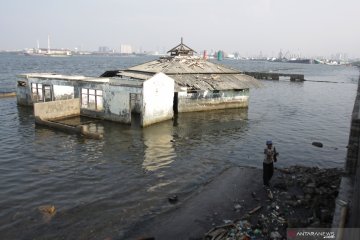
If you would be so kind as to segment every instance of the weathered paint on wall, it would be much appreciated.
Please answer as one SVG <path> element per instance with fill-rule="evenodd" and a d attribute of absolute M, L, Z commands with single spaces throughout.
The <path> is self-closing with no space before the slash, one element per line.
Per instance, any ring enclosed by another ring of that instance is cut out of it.
<path fill-rule="evenodd" d="M 133 93 L 141 92 L 141 88 L 122 86 L 112 85 L 104 86 L 104 108 L 105 114 L 104 118 L 109 120 L 116 121 L 124 123 L 131 124 L 131 117 L 130 98 L 130 94 Z"/>
<path fill-rule="evenodd" d="M 33 98 L 31 90 L 31 84 L 34 83 L 51 86 L 52 96 L 52 101 L 57 101 L 64 98 L 76 98 L 80 99 L 80 109 L 81 115 L 125 123 L 131 124 L 130 94 L 142 95 L 142 85 L 129 86 L 119 85 L 115 82 L 110 83 L 106 82 L 77 81 L 72 79 L 50 78 L 42 78 L 30 77 L 25 79 L 22 81 L 26 82 L 26 86 L 16 88 L 19 94 L 18 95 L 18 104 L 23 105 L 33 105 L 37 100 Z M 101 90 L 102 92 L 102 105 L 100 109 L 94 109 L 88 108 L 81 104 L 82 100 L 82 89 Z M 141 112 L 142 106 L 142 99 L 140 96 L 140 100 L 135 103 L 135 111 Z"/>
<path fill-rule="evenodd" d="M 50 85 L 51 87 L 52 95 L 52 99 L 50 100 L 60 100 L 72 98 L 79 98 L 79 94 L 77 90 L 77 85 L 79 85 L 71 81 L 59 79 L 49 79 L 29 78 L 25 78 L 18 82 L 24 82 L 27 84 L 24 86 L 19 86 L 19 84 L 18 83 L 17 92 L 17 102 L 19 105 L 23 105 L 32 106 L 35 102 L 39 102 L 33 98 L 31 86 L 33 82 L 34 83 L 45 85 Z M 66 97 L 63 95 L 64 89 L 65 86 L 67 89 L 71 88 L 72 90 L 72 94 L 66 96 Z M 54 99 L 57 97 L 56 96 L 60 96 L 62 97 L 58 99 Z M 58 92 L 57 89 L 62 89 Z M 53 88 L 55 87 L 53 86 L 59 86 L 57 87 Z"/>
<path fill-rule="evenodd" d="M 141 114 L 143 102 L 142 99 L 142 93 L 131 93 L 130 96 L 130 102 L 131 112 L 134 113 Z"/>
<path fill-rule="evenodd" d="M 20 81 L 18 81 L 16 92 L 17 102 L 20 105 L 30 106 L 32 105 L 32 101 L 31 98 L 29 85 L 28 81 L 24 80 Z"/>
<path fill-rule="evenodd" d="M 212 91 L 200 91 L 192 93 L 179 92 L 178 97 L 178 112 L 185 112 L 204 111 L 220 109 L 233 108 L 243 108 L 248 107 L 249 89 L 243 89 L 245 90 Z"/>
<path fill-rule="evenodd" d="M 173 109 L 182 112 L 202 111 L 218 109 L 248 107 L 249 90 L 205 91 L 189 92 L 181 91 L 176 94 L 174 100 L 174 79 L 162 73 L 158 73 L 151 78 L 144 81 L 133 81 L 130 79 L 114 79 L 110 80 L 105 78 L 88 78 L 80 76 L 69 76 L 45 74 L 23 75 L 25 86 L 18 86 L 17 91 L 18 104 L 31 105 L 38 100 L 39 95 L 34 96 L 31 89 L 32 83 L 41 84 L 44 90 L 46 85 L 51 94 L 45 101 L 56 101 L 63 98 L 75 98 L 80 99 L 80 114 L 91 117 L 131 124 L 131 113 L 140 113 L 141 117 L 141 125 L 146 126 L 154 123 L 173 118 Z M 89 100 L 94 92 L 100 94 L 99 101 L 91 102 Z M 84 96 L 84 90 L 88 91 Z M 43 91 L 42 96 L 47 95 Z M 84 100 L 89 101 L 85 104 Z"/>
<path fill-rule="evenodd" d="M 71 116 L 76 116 L 80 115 L 80 101 L 77 97 L 77 99 L 61 100 L 57 101 L 43 102 L 35 103 L 34 106 L 34 113 L 35 117 L 39 117 L 41 119 L 58 119 Z"/>
<path fill-rule="evenodd" d="M 142 114 L 141 125 L 144 127 L 151 124 L 173 118 L 173 108 L 174 86 L 174 80 L 162 73 L 158 73 L 151 78 L 145 81 L 143 85 L 143 101 Z"/>

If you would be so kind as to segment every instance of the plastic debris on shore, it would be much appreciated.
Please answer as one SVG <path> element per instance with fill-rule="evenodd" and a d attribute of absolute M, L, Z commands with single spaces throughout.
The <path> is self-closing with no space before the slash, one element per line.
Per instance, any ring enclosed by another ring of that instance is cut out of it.
<path fill-rule="evenodd" d="M 341 169 L 320 169 L 316 167 L 310 167 L 294 166 L 286 169 L 277 169 L 277 174 L 276 179 L 273 179 L 273 187 L 251 192 L 252 198 L 256 200 L 259 196 L 263 196 L 259 202 L 249 210 L 243 212 L 239 219 L 232 221 L 227 220 L 224 225 L 216 226 L 206 233 L 204 237 L 205 240 L 245 240 L 270 239 L 277 240 L 286 239 L 286 228 L 327 228 L 331 227 L 332 217 L 335 205 L 335 199 L 338 193 L 342 171 Z"/>

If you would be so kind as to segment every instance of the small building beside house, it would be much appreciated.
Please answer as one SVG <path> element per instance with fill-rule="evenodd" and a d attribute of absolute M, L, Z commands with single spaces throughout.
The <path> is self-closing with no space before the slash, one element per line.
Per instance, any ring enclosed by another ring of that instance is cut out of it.
<path fill-rule="evenodd" d="M 169 51 L 170 56 L 162 58 L 122 70 L 107 71 L 99 77 L 69 76 L 47 73 L 32 73 L 20 75 L 17 88 L 17 104 L 31 106 L 37 103 L 37 112 L 41 113 L 43 118 L 61 117 L 63 114 L 54 114 L 54 110 L 64 112 L 64 117 L 74 109 L 78 109 L 80 115 L 130 124 L 132 114 L 139 114 L 141 126 L 145 127 L 151 124 L 173 118 L 175 113 L 231 108 L 248 107 L 249 89 L 260 85 L 257 80 L 236 70 L 219 65 L 194 56 L 195 51 L 181 42 L 179 45 Z M 56 102 L 56 104 L 39 104 L 46 102 Z"/>
<path fill-rule="evenodd" d="M 42 111 L 44 118 L 51 119 L 53 115 L 57 118 L 68 116 L 67 109 L 74 108 L 73 104 L 77 104 L 80 110 L 79 114 L 86 116 L 129 124 L 131 123 L 131 117 L 132 113 L 139 114 L 141 125 L 146 126 L 161 121 L 173 118 L 173 110 L 174 80 L 162 73 L 155 74 L 146 80 L 138 81 L 134 80 L 114 78 L 95 78 L 80 76 L 67 76 L 54 74 L 38 73 L 20 75 L 21 79 L 18 81 L 17 94 L 17 100 L 18 104 L 31 106 L 38 103 L 55 102 L 62 100 L 62 106 L 55 109 L 61 109 L 65 114 L 53 114 L 54 109 L 54 105 L 44 105 L 45 110 Z"/>

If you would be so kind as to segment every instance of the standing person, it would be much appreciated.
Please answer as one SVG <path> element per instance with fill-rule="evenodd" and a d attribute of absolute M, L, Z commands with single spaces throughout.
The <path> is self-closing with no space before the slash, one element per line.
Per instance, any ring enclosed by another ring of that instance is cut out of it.
<path fill-rule="evenodd" d="M 277 161 L 277 159 L 278 153 L 277 153 L 275 148 L 273 145 L 271 140 L 266 141 L 266 143 L 267 147 L 264 149 L 264 153 L 263 172 L 263 182 L 265 186 L 269 187 L 269 184 L 270 180 L 272 177 L 274 169 L 273 163 Z"/>

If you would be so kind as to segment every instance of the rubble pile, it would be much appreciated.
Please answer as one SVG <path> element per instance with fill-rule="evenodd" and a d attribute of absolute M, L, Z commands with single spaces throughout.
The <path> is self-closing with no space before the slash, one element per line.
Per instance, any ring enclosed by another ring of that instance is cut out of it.
<path fill-rule="evenodd" d="M 331 227 L 332 218 L 335 206 L 335 199 L 338 193 L 342 171 L 341 169 L 321 169 L 313 167 L 294 166 L 286 169 L 277 169 L 276 173 L 272 180 L 270 188 L 265 188 L 251 193 L 253 201 L 242 205 L 253 206 L 245 211 L 241 212 L 239 204 L 235 202 L 234 210 L 239 212 L 239 219 L 233 220 L 224 220 L 225 225 L 221 225 L 213 228 L 205 235 L 204 239 L 209 240 L 233 240 L 268 239 L 286 239 L 286 228 L 326 228 Z"/>

